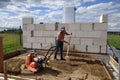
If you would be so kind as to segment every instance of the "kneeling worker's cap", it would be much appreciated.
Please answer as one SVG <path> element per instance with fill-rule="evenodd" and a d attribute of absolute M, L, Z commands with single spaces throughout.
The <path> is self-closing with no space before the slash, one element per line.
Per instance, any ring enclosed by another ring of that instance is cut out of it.
<path fill-rule="evenodd" d="M 61 31 L 65 31 L 65 27 L 61 27 Z"/>

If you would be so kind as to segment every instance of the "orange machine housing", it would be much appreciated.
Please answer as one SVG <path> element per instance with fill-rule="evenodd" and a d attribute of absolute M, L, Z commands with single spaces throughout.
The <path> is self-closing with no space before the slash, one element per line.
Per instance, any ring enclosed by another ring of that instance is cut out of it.
<path fill-rule="evenodd" d="M 38 63 L 34 62 L 34 58 L 38 55 L 32 54 L 30 54 L 26 56 L 25 65 L 27 68 L 28 69 L 33 72 L 37 72 L 37 64 Z"/>

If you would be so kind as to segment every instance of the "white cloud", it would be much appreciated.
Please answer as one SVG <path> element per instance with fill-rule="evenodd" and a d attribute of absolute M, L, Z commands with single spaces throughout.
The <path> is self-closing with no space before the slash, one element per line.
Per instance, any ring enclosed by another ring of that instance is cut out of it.
<path fill-rule="evenodd" d="M 58 21 L 58 22 L 62 22 L 62 8 L 65 6 L 72 6 L 77 7 L 76 14 L 76 21 L 79 22 L 97 22 L 95 21 L 99 22 L 99 18 L 101 14 L 108 14 L 109 16 L 109 28 L 116 28 L 120 27 L 120 12 L 120 7 L 119 3 L 111 2 L 104 3 L 100 3 L 92 5 L 85 7 L 87 6 L 81 6 L 81 4 L 89 2 L 94 2 L 98 0 L 4 0 L 6 1 L 2 0 L 0 2 L 0 15 L 1 19 L 0 20 L 0 26 L 4 26 L 6 22 L 7 23 L 9 24 L 6 26 L 18 26 L 22 24 L 22 18 L 25 17 L 34 17 L 35 21 L 35 23 L 43 22 L 48 23 L 52 23 Z M 33 7 L 37 7 L 38 9 L 33 10 L 29 10 Z"/>
<path fill-rule="evenodd" d="M 82 22 L 87 22 L 85 21 L 91 22 L 95 21 L 99 22 L 99 18 L 101 14 L 108 14 L 108 20 L 109 26 L 113 27 L 114 25 L 114 27 L 119 26 L 120 28 L 119 24 L 120 20 L 120 15 L 119 11 L 120 5 L 118 4 L 114 5 L 114 3 L 110 2 L 108 3 L 102 3 L 93 5 L 86 7 L 79 7 L 76 12 L 77 16 L 76 15 L 76 20 L 77 22 L 81 21 Z"/>
<path fill-rule="evenodd" d="M 82 0 L 85 2 L 93 2 L 97 0 L 95 0 Z"/>

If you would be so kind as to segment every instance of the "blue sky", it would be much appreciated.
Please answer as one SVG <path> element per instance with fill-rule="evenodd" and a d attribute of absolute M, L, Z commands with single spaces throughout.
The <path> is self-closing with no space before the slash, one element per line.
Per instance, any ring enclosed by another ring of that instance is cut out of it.
<path fill-rule="evenodd" d="M 99 17 L 103 14 L 108 14 L 108 29 L 111 30 L 120 30 L 120 0 L 0 0 L 0 27 L 5 27 L 3 26 L 9 27 L 18 26 L 22 25 L 22 18 L 25 17 L 33 17 L 35 21 L 34 23 L 41 23 L 39 22 L 50 23 L 60 22 L 62 23 L 63 6 L 64 7 L 68 6 L 72 7 L 76 7 L 76 22 L 99 22 Z"/>

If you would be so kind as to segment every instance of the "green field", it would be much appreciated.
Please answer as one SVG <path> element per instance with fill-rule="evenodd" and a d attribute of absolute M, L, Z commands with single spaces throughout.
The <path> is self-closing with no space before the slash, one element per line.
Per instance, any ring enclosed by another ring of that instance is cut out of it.
<path fill-rule="evenodd" d="M 108 35 L 108 40 L 109 44 L 120 50 L 120 35 L 114 35 L 110 34 L 112 35 Z"/>
<path fill-rule="evenodd" d="M 16 33 L 0 33 L 0 36 L 3 37 L 3 49 L 4 53 L 6 53 L 14 51 L 22 48 L 22 45 L 20 45 L 20 34 Z"/>

